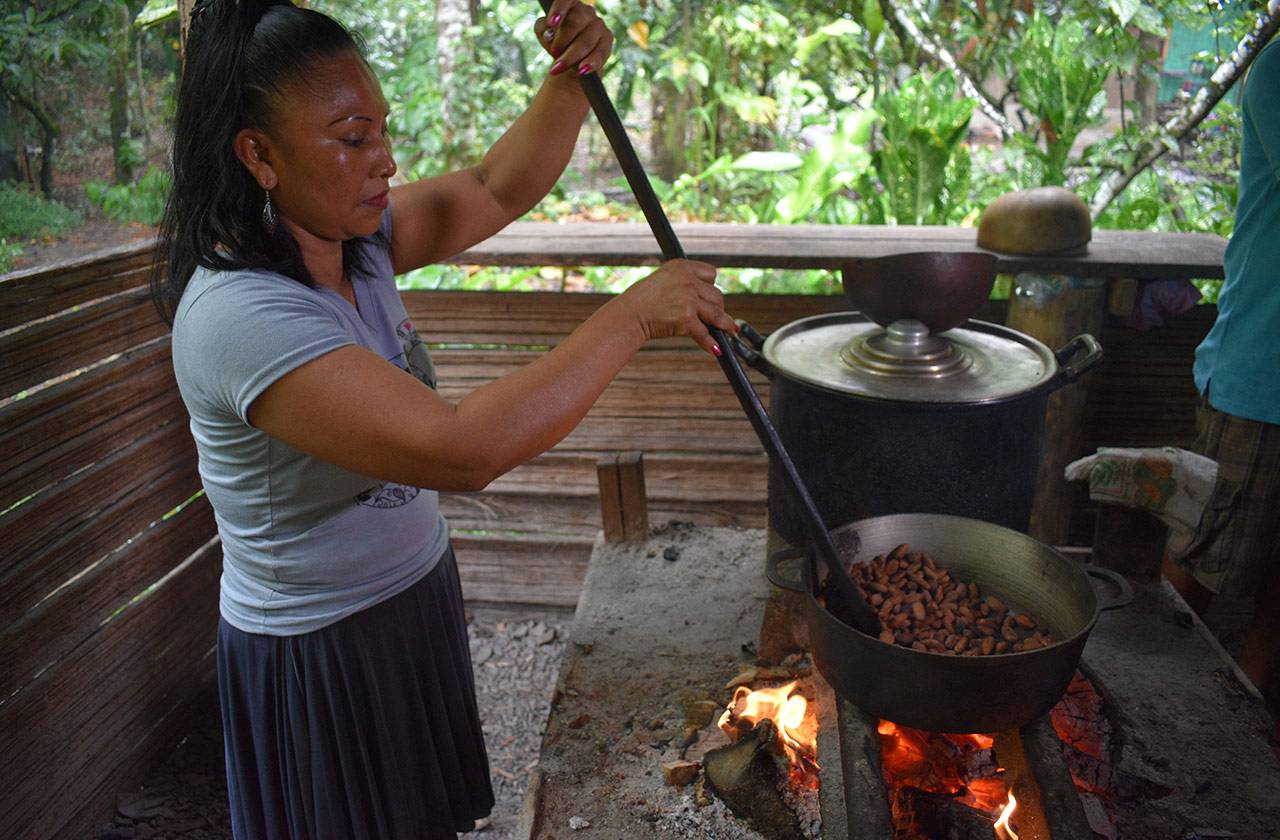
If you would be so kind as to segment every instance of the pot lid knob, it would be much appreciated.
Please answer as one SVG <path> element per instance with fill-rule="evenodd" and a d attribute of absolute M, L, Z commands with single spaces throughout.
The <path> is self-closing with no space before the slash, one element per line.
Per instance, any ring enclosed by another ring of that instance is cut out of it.
<path fill-rule="evenodd" d="M 918 378 L 935 379 L 951 376 L 970 368 L 972 361 L 969 356 L 945 338 L 931 334 L 924 322 L 913 319 L 901 319 L 891 323 L 884 330 L 861 336 L 841 350 L 841 357 L 847 364 L 871 374 L 887 376 L 906 376 Z"/>

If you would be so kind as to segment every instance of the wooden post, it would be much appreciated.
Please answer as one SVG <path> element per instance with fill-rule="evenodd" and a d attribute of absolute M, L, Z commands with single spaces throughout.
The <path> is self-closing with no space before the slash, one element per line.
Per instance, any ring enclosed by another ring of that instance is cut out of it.
<path fill-rule="evenodd" d="M 643 455 L 638 450 L 610 456 L 600 460 L 597 467 L 603 531 L 607 542 L 644 540 L 648 537 L 649 525 L 643 467 Z"/>
<path fill-rule="evenodd" d="M 1099 505 L 1092 556 L 1095 563 L 1123 574 L 1134 582 L 1151 583 L 1160 580 L 1163 552 L 1168 533 L 1167 526 L 1153 515 L 1145 510 L 1104 503 Z"/>
<path fill-rule="evenodd" d="M 1016 276 L 1007 319 L 1008 327 L 1035 337 L 1055 352 L 1080 333 L 1099 334 L 1107 304 L 1106 281 L 1095 278 L 1078 278 L 1061 275 L 1023 275 Z M 1063 474 L 1066 465 L 1079 456 L 1083 445 L 1083 413 L 1088 381 L 1088 376 L 1077 383 L 1066 386 L 1050 397 L 1045 422 L 1044 450 L 1038 475 L 1029 531 L 1031 536 L 1051 545 L 1065 545 L 1071 510 L 1071 489 Z"/>

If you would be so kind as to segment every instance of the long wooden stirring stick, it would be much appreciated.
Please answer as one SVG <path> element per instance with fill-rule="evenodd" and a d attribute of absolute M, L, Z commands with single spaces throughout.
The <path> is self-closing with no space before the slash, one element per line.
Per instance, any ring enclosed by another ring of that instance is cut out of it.
<path fill-rule="evenodd" d="M 857 586 L 852 582 L 815 504 L 760 400 L 745 373 L 729 339 L 722 330 L 713 325 L 707 325 L 712 338 L 724 351 L 719 358 L 720 365 L 769 457 L 781 467 L 792 490 L 800 500 L 810 537 L 828 571 L 828 583 L 836 597 L 827 599 L 827 608 L 836 618 L 866 634 L 876 636 L 882 630 L 878 615 L 866 602 Z M 666 260 L 685 258 L 685 253 L 658 199 L 598 74 L 591 72 L 579 77 L 582 88 L 611 146 L 636 199 Z M 551 0 L 539 0 L 545 12 Z"/>

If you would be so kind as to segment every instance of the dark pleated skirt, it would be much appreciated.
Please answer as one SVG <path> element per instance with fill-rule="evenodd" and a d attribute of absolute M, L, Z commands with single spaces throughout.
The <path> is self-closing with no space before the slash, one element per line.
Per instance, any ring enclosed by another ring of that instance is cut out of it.
<path fill-rule="evenodd" d="M 494 802 L 477 705 L 456 562 L 450 549 L 434 570 L 407 591 L 318 631 L 286 637 L 249 634 L 220 621 L 217 660 L 232 824 L 235 840 L 451 840 L 490 812 Z"/>

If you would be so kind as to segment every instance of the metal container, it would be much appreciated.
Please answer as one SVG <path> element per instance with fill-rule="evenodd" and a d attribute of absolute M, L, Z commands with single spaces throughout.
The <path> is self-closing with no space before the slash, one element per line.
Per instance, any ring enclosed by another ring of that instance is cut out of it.
<path fill-rule="evenodd" d="M 1025 652 L 969 657 L 924 652 L 890 644 L 860 633 L 837 620 L 817 601 L 820 590 L 814 555 L 805 549 L 787 549 L 768 558 L 768 575 L 775 584 L 804 593 L 811 651 L 816 667 L 838 695 L 868 713 L 908 726 L 943 733 L 992 733 L 1022 726 L 1048 712 L 1066 690 L 1100 610 L 1123 606 L 1133 598 L 1125 578 L 1107 570 L 1082 566 L 1025 534 L 976 519 L 932 514 L 901 514 L 873 518 L 838 529 L 831 535 L 854 562 L 864 562 L 903 543 L 928 555 L 958 581 L 977 583 L 984 594 L 995 594 L 1012 607 L 1029 613 L 1058 640 L 1049 646 Z M 1109 590 L 1100 604 L 1088 576 L 1102 577 Z"/>
<path fill-rule="evenodd" d="M 770 414 L 782 441 L 829 526 L 891 513 L 943 513 L 974 517 L 1021 531 L 1027 530 L 1043 442 L 1045 410 L 1051 393 L 1081 376 L 1101 360 L 1101 348 L 1092 336 L 1082 334 L 1054 353 L 1035 339 L 1000 325 L 972 320 L 959 327 L 934 335 L 919 321 L 904 319 L 883 328 L 859 312 L 839 312 L 792 321 L 765 339 L 746 326 L 734 347 L 748 363 L 771 378 Z M 774 462 L 769 473 L 769 524 L 793 546 L 807 542 L 807 532 L 799 505 Z"/>

